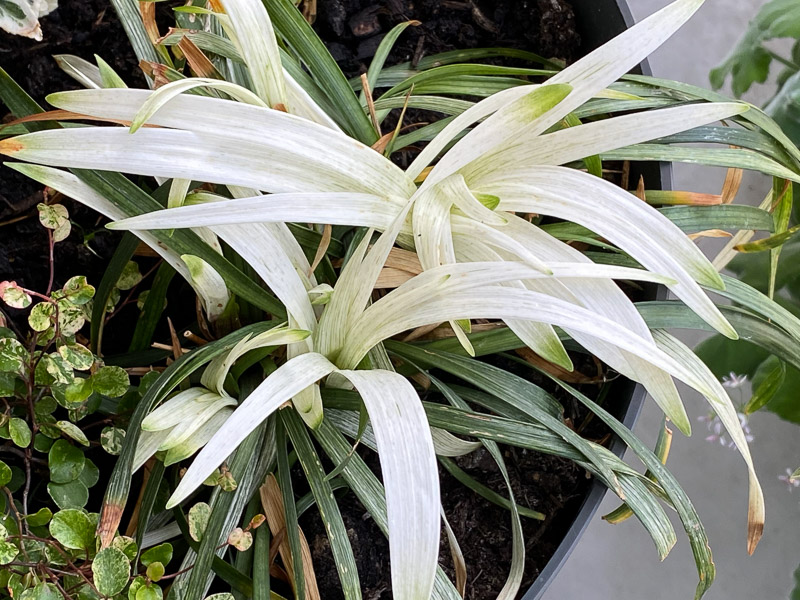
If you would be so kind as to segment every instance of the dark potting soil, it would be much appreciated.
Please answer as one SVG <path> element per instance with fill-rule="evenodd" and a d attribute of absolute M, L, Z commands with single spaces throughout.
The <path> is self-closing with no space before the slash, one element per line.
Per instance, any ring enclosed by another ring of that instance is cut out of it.
<path fill-rule="evenodd" d="M 66 89 L 80 89 L 80 85 L 57 66 L 52 55 L 73 54 L 93 62 L 94 53 L 100 55 L 128 82 L 137 86 L 144 86 L 144 80 L 124 31 L 108 0 L 71 0 L 60 3 L 59 8 L 42 20 L 44 40 L 40 42 L 0 32 L 0 66 L 38 102 L 47 109 L 44 99 L 47 94 Z M 49 254 L 46 232 L 38 222 L 36 205 L 43 201 L 42 186 L 10 169 L 0 166 L 0 281 L 11 278 L 26 287 L 43 292 L 47 287 Z M 98 283 L 110 256 L 120 237 L 104 229 L 98 214 L 71 201 L 64 201 L 75 225 L 71 237 L 55 245 L 56 286 L 63 284 L 69 277 L 80 274 L 89 276 L 91 283 Z M 2 106 L 0 115 L 5 123 L 10 117 Z"/>
<path fill-rule="evenodd" d="M 363 73 L 383 36 L 396 24 L 416 18 L 422 24 L 405 30 L 389 58 L 388 65 L 412 60 L 447 50 L 501 46 L 529 50 L 548 58 L 574 59 L 580 44 L 572 9 L 566 0 L 452 0 L 317 0 L 318 15 L 315 27 L 349 77 Z M 68 0 L 42 22 L 46 41 L 39 43 L 0 33 L 0 65 L 40 103 L 49 92 L 80 87 L 57 67 L 52 54 L 75 54 L 89 60 L 98 53 L 128 82 L 140 88 L 144 82 L 125 35 L 108 0 Z M 571 462 L 529 451 L 502 447 L 517 502 L 547 515 L 544 522 L 523 518 L 526 549 L 524 592 L 552 556 L 590 485 L 585 472 Z M 464 554 L 468 569 L 467 599 L 493 599 L 504 585 L 511 559 L 510 513 L 478 497 L 442 470 L 442 497 L 447 516 Z M 16 279 L 21 285 L 41 290 L 46 286 L 48 255 L 46 234 L 37 221 L 35 205 L 43 200 L 41 186 L 8 169 L 0 168 L 0 279 Z M 102 229 L 102 221 L 96 214 L 66 200 L 76 226 L 69 239 L 56 245 L 56 286 L 75 274 L 86 274 L 97 284 L 119 237 Z M 346 493 L 341 504 L 343 519 L 350 535 L 366 600 L 388 599 L 391 592 L 388 544 L 371 518 L 352 493 Z M 318 514 L 313 508 L 303 516 L 302 525 L 315 556 L 315 567 L 323 599 L 342 598 L 328 540 Z M 501 495 L 507 494 L 502 476 L 490 456 L 480 451 L 456 461 L 462 469 Z M 454 572 L 444 533 L 440 561 L 452 578 Z M 565 400 L 566 413 L 573 423 L 581 423 L 585 415 Z M 598 441 L 606 434 L 594 423 L 583 434 Z M 364 450 L 364 459 L 379 473 L 376 455 Z M 596 397 L 596 388 L 584 386 L 583 392 Z"/>

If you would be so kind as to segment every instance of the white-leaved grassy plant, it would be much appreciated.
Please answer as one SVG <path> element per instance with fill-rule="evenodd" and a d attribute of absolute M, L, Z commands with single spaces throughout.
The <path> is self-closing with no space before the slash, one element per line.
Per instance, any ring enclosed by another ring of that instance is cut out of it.
<path fill-rule="evenodd" d="M 339 451 L 323 406 L 323 393 L 356 389 L 368 413 L 383 473 L 386 517 L 375 517 L 388 528 L 394 598 L 453 598 L 453 588 L 437 570 L 441 510 L 436 454 L 446 432 L 432 428 L 414 385 L 390 368 L 382 343 L 408 330 L 448 322 L 467 353 L 475 354 L 468 332 L 474 319 L 501 321 L 531 350 L 568 371 L 573 365 L 555 326 L 619 373 L 643 385 L 675 426 L 688 436 L 691 426 L 674 381 L 682 381 L 701 393 L 716 411 L 745 460 L 749 477 L 748 552 L 755 550 L 765 522 L 763 496 L 737 414 L 723 387 L 692 352 L 661 331 L 654 333 L 614 280 L 663 283 L 709 327 L 735 340 L 738 333 L 705 291 L 726 289 L 722 277 L 683 231 L 659 211 L 616 185 L 573 167 L 573 163 L 747 114 L 751 107 L 741 102 L 698 101 L 563 127 L 572 114 L 598 101 L 643 102 L 640 96 L 615 88 L 619 79 L 662 43 L 695 12 L 703 0 L 678 0 L 542 83 L 514 86 L 457 109 L 406 170 L 343 131 L 344 120 L 330 117 L 284 65 L 268 11 L 259 0 L 223 0 L 201 15 L 217 22 L 247 68 L 249 81 L 232 82 L 205 78 L 180 79 L 152 91 L 104 87 L 50 95 L 47 101 L 62 111 L 130 126 L 50 129 L 0 141 L 0 152 L 22 161 L 9 166 L 115 219 L 110 228 L 130 230 L 151 246 L 196 288 L 212 320 L 230 299 L 224 276 L 203 259 L 172 250 L 157 231 L 191 229 L 218 251 L 220 239 L 248 263 L 285 307 L 289 324 L 242 340 L 206 367 L 201 385 L 174 395 L 144 419 L 134 467 L 157 451 L 165 451 L 167 465 L 184 459 L 202 447 L 170 499 L 170 508 L 186 500 L 259 425 L 290 402 L 333 459 Z M 558 419 L 536 410 L 537 425 L 569 445 L 576 459 L 632 505 L 664 555 L 675 540 L 643 517 L 644 505 L 660 514 L 643 491 L 654 487 L 601 448 L 575 437 Z M 332 287 L 318 283 L 309 260 L 288 226 L 295 223 L 367 227 Z M 173 181 L 167 208 L 131 217 L 80 178 L 85 169 L 122 172 Z M 584 227 L 634 260 L 633 266 L 598 263 L 520 215 L 534 214 L 555 217 Z M 245 352 L 261 346 L 286 346 L 285 360 L 239 404 L 225 388 L 226 373 Z M 416 253 L 420 273 L 407 275 L 379 299 L 372 293 L 397 247 Z M 514 598 L 519 588 L 524 551 L 515 528 L 513 569 L 501 598 Z M 762 157 L 748 165 L 796 182 L 797 174 L 776 160 Z M 207 193 L 186 196 L 191 181 L 227 186 L 228 195 Z M 677 507 L 691 536 L 693 518 L 673 493 L 656 488 Z M 713 571 L 709 554 L 702 567 L 698 596 L 709 586 Z M 351 578 L 340 573 L 348 597 L 361 597 Z M 362 483 L 349 465 L 345 471 L 357 492 Z M 405 103 L 442 101 L 410 95 Z M 692 536 L 696 557 L 708 551 Z"/>

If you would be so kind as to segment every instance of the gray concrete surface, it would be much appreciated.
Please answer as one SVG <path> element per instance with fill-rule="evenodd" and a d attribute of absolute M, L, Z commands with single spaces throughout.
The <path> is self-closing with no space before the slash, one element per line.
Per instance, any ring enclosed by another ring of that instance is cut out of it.
<path fill-rule="evenodd" d="M 800 429 L 768 414 L 757 414 L 750 420 L 755 439 L 750 447 L 763 485 L 767 504 L 767 522 L 763 540 L 752 558 L 746 552 L 747 479 L 745 465 L 735 451 L 705 441 L 705 427 L 695 419 L 708 412 L 702 398 L 686 391 L 684 395 L 695 430 L 691 439 L 676 435 L 668 465 L 694 502 L 708 532 L 717 568 L 717 580 L 705 598 L 709 600 L 787 600 L 793 572 L 800 562 L 800 487 L 792 494 L 777 477 L 787 468 L 800 466 Z M 672 599 L 692 600 L 697 577 L 688 542 L 682 537 L 678 521 L 679 541 L 670 556 L 661 564 L 647 534 L 634 519 L 614 527 L 597 517 L 593 520 L 580 544 L 544 598 L 548 600 L 613 600 Z M 707 0 L 696 16 L 650 58 L 655 75 L 708 87 L 708 71 L 724 58 L 764 0 Z M 675 188 L 717 193 L 724 176 L 723 170 L 675 166 Z M 662 416 L 653 402 L 649 401 L 634 432 L 652 446 Z M 737 202 L 759 203 L 771 185 L 765 177 L 747 174 Z M 668 0 L 628 0 L 637 21 L 668 4 Z M 760 105 L 774 93 L 774 83 L 752 88 L 745 99 Z M 612 510 L 618 503 L 608 495 L 599 514 Z"/>

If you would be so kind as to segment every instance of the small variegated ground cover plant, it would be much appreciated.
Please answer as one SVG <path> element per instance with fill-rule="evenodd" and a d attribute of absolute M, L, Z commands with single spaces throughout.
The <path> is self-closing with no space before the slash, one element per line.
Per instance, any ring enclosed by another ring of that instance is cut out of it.
<path fill-rule="evenodd" d="M 91 491 L 101 489 L 101 467 L 121 451 L 127 417 L 159 374 L 154 371 L 132 388 L 127 371 L 118 366 L 108 365 L 90 349 L 86 334 L 98 298 L 94 287 L 82 276 L 73 277 L 57 290 L 52 287 L 56 265 L 50 260 L 50 288 L 42 292 L 27 289 L 12 281 L 0 281 L 0 397 L 3 406 L 0 416 L 0 508 L 0 582 L 8 597 L 38 600 L 61 598 L 162 598 L 158 581 L 164 576 L 173 554 L 169 542 L 142 548 L 142 539 L 116 534 L 107 548 L 99 547 L 95 534 L 100 514 L 87 510 L 98 504 L 90 499 Z M 38 205 L 39 220 L 46 229 L 51 248 L 68 236 L 71 225 L 66 207 L 56 203 Z M 137 270 L 127 267 L 116 284 L 125 290 L 135 284 Z M 6 316 L 7 309 L 21 311 L 27 326 Z"/>
<path fill-rule="evenodd" d="M 183 353 L 149 387 L 134 411 L 105 499 L 97 530 L 102 552 L 113 547 L 136 471 L 147 464 L 146 482 L 137 506 L 139 538 L 159 542 L 183 535 L 189 546 L 170 589 L 176 598 L 202 599 L 217 577 L 238 594 L 269 597 L 271 566 L 291 583 L 295 597 L 318 597 L 310 553 L 296 519 L 313 503 L 320 509 L 345 598 L 361 598 L 362 591 L 350 541 L 333 492 L 335 485 L 351 489 L 389 540 L 393 598 L 461 598 L 466 579 L 462 568 L 453 583 L 437 565 L 442 516 L 436 456 L 459 456 L 483 447 L 506 473 L 498 442 L 572 459 L 627 503 L 608 519 L 640 518 L 663 559 L 677 539 L 663 506 L 674 508 L 690 540 L 699 572 L 698 597 L 711 585 L 715 572 L 705 532 L 688 498 L 665 467 L 668 428 L 653 453 L 596 402 L 554 375 L 574 370 L 567 347 L 589 353 L 646 388 L 673 425 L 687 435 L 691 426 L 673 380 L 684 382 L 705 396 L 745 461 L 749 477 L 748 551 L 754 551 L 765 523 L 763 498 L 739 418 L 726 390 L 704 363 L 664 329 L 691 326 L 751 340 L 797 364 L 800 322 L 768 297 L 718 272 L 689 237 L 746 229 L 775 231 L 774 202 L 759 208 L 732 205 L 730 189 L 719 198 L 643 190 L 643 199 L 600 177 L 609 161 L 682 161 L 765 172 L 782 182 L 799 180 L 800 152 L 759 109 L 689 85 L 626 74 L 692 15 L 703 0 L 679 0 L 562 71 L 458 63 L 458 53 L 411 65 L 383 66 L 402 25 L 385 38 L 364 78 L 349 83 L 290 0 L 212 0 L 177 8 L 178 28 L 159 38 L 150 5 L 117 0 L 115 4 L 155 89 L 131 90 L 104 64 L 72 63 L 71 71 L 91 89 L 51 95 L 55 111 L 44 113 L 6 78 L 0 93 L 31 133 L 0 140 L 0 152 L 19 161 L 7 165 L 107 216 L 147 244 L 192 285 L 211 324 L 233 309 L 247 325 Z M 595 414 L 633 450 L 649 471 L 643 476 L 602 446 L 581 437 L 564 421 L 561 405 L 543 388 L 477 359 L 524 346 L 539 357 L 537 371 Z M 524 552 L 519 509 L 509 488 L 513 562 L 501 598 L 515 598 L 523 576 Z M 441 113 L 443 119 L 410 132 L 382 129 L 389 112 L 410 107 Z M 633 304 L 614 280 L 659 283 L 679 300 Z M 377 450 L 382 484 L 353 449 L 358 443 Z M 426 142 L 405 170 L 391 161 L 392 151 Z M 296 498 L 290 469 L 297 462 L 307 478 L 311 495 Z M 136 185 L 121 173 L 156 178 L 160 196 Z M 736 306 L 716 306 L 709 292 L 734 300 Z M 196 496 L 204 483 L 214 487 L 209 498 Z M 268 525 L 251 532 L 262 511 Z M 161 489 L 170 492 L 165 504 L 155 500 Z M 71 120 L 108 122 L 75 127 Z M 430 342 L 433 330 L 450 337 Z"/>
<path fill-rule="evenodd" d="M 0 29 L 12 34 L 19 35 L 41 41 L 43 37 L 39 18 L 47 15 L 57 8 L 57 0 L 0 0 Z"/>

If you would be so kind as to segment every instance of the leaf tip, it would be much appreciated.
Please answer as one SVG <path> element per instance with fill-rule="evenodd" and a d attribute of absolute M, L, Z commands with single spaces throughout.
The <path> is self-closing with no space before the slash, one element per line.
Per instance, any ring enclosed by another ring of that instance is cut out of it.
<path fill-rule="evenodd" d="M 0 140 L 0 154 L 3 154 L 7 156 L 13 156 L 24 149 L 24 145 L 16 138 L 9 138 L 4 140 Z"/>

